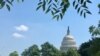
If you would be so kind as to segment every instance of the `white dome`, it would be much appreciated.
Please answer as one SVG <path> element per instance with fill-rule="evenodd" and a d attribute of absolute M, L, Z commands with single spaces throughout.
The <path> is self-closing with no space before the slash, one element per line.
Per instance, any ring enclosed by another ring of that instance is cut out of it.
<path fill-rule="evenodd" d="M 71 35 L 67 35 L 64 37 L 69 38 L 73 38 L 73 39 L 75 38 Z"/>
<path fill-rule="evenodd" d="M 62 52 L 66 52 L 69 48 L 73 48 L 76 49 L 76 43 L 74 38 L 71 34 L 70 36 L 70 32 L 68 28 L 67 35 L 66 34 L 64 38 L 63 39 L 63 40 L 61 44 L 61 47 L 60 48 Z"/>

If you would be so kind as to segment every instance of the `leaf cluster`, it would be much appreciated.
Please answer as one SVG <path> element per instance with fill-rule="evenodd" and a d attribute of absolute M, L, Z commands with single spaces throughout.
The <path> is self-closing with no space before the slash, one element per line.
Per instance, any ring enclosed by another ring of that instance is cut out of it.
<path fill-rule="evenodd" d="M 25 50 L 22 54 L 22 56 L 39 56 L 40 55 L 40 51 L 37 45 L 34 45 L 32 46 L 27 49 L 25 49 Z"/>
<path fill-rule="evenodd" d="M 89 10 L 87 4 L 89 3 L 93 3 L 89 0 L 74 0 L 73 3 L 73 7 L 76 8 L 74 9 L 78 11 L 76 12 L 80 14 L 80 16 L 84 16 L 82 17 L 86 18 L 86 15 L 89 14 L 91 15 L 92 14 Z"/>
<path fill-rule="evenodd" d="M 81 44 L 78 51 L 79 51 L 80 55 L 83 56 L 100 56 L 99 53 L 100 55 L 100 38 L 96 37 L 92 38 L 92 40 L 90 40 Z"/>
<path fill-rule="evenodd" d="M 10 9 L 12 5 L 13 7 L 13 4 L 14 0 L 0 0 L 0 9 L 4 8 L 5 6 L 8 10 L 8 11 L 12 10 Z M 20 0 L 16 0 L 19 2 Z M 25 0 L 21 0 L 23 2 Z"/>
<path fill-rule="evenodd" d="M 52 18 L 55 19 L 59 20 L 61 18 L 62 19 L 70 4 L 68 0 L 61 0 L 63 1 L 55 0 L 39 0 L 38 6 L 36 10 L 39 10 L 41 7 L 45 13 L 52 13 L 50 14 L 54 17 Z"/>
<path fill-rule="evenodd" d="M 89 27 L 89 31 L 92 36 L 95 36 L 100 35 L 100 20 L 97 27 L 92 25 L 92 26 Z"/>

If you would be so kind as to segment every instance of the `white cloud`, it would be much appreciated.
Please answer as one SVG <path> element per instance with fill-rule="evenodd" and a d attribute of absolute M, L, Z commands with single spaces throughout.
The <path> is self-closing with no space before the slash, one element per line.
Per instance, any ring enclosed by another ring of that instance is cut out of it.
<path fill-rule="evenodd" d="M 15 29 L 19 31 L 26 32 L 24 31 L 28 31 L 29 27 L 28 29 L 28 26 L 24 25 L 19 25 L 21 26 L 16 26 Z"/>
<path fill-rule="evenodd" d="M 14 34 L 13 32 L 13 37 L 17 38 L 21 38 L 25 37 L 21 34 L 15 32 Z"/>

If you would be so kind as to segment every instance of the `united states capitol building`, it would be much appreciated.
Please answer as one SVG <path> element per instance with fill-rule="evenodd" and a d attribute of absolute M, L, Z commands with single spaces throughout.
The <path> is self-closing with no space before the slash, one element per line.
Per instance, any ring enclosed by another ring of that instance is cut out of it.
<path fill-rule="evenodd" d="M 70 34 L 70 30 L 68 26 L 67 33 L 64 37 L 61 44 L 60 50 L 63 52 L 67 52 L 68 50 L 68 49 L 72 48 L 73 49 L 77 49 L 76 43 L 74 37 Z"/>

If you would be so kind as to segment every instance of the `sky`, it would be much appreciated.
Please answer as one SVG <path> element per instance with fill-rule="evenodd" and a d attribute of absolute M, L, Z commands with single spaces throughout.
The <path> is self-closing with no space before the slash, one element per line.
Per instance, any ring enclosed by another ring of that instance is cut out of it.
<path fill-rule="evenodd" d="M 38 0 L 25 0 L 22 4 L 21 2 L 19 3 L 15 2 L 13 6 L 12 8 L 11 6 L 11 10 L 10 12 L 6 9 L 8 8 L 4 8 L 0 10 L 0 55 L 3 56 L 8 56 L 9 54 L 10 53 L 14 51 L 18 51 L 19 55 L 20 54 L 26 49 L 31 46 L 31 45 L 36 44 L 39 46 L 45 42 L 47 42 L 47 41 L 52 44 L 59 49 L 60 46 L 63 38 L 67 33 L 67 29 L 68 25 L 70 27 L 71 35 L 73 35 L 75 40 L 76 40 L 77 46 L 78 46 L 87 41 L 92 38 L 91 37 L 91 36 L 89 32 L 89 26 L 93 25 L 97 25 L 99 20 L 100 20 L 100 14 L 99 16 L 97 6 L 98 2 L 100 2 L 99 0 L 92 0 L 93 3 L 92 4 L 88 4 L 89 7 L 93 14 L 91 15 L 87 15 L 87 18 L 84 19 L 83 17 L 79 15 L 75 9 L 73 7 L 71 3 L 70 7 L 66 13 L 63 19 L 64 20 L 60 20 L 58 21 L 54 19 L 53 20 L 51 14 L 46 14 L 42 12 L 44 11 L 38 10 L 40 11 L 36 11 L 36 7 L 37 7 Z M 72 3 L 71 1 L 73 0 L 69 1 Z"/>

